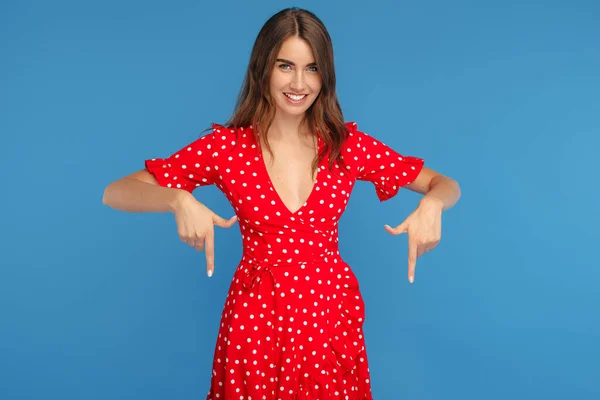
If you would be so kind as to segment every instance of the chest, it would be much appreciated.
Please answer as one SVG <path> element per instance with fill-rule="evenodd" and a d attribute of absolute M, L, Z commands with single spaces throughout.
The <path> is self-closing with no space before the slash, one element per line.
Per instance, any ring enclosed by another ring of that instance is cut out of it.
<path fill-rule="evenodd" d="M 286 144 L 276 144 L 272 146 L 273 155 L 265 148 L 262 149 L 262 156 L 264 164 L 264 169 L 273 188 L 282 203 L 292 212 L 298 210 L 307 200 L 314 187 L 318 172 L 316 169 L 313 173 L 312 165 L 316 156 L 316 148 L 303 144 L 290 145 Z"/>
<path fill-rule="evenodd" d="M 282 226 L 290 223 L 306 223 L 308 228 L 313 229 L 313 224 L 327 224 L 336 222 L 343 212 L 355 180 L 335 164 L 333 170 L 327 169 L 327 159 L 322 160 L 316 170 L 312 172 L 312 165 L 317 153 L 316 146 L 271 146 L 274 158 L 265 146 L 258 148 L 254 143 L 242 144 L 222 157 L 219 169 L 222 175 L 222 184 L 220 188 L 229 199 L 237 214 L 248 221 L 257 229 L 262 230 L 272 226 Z"/>

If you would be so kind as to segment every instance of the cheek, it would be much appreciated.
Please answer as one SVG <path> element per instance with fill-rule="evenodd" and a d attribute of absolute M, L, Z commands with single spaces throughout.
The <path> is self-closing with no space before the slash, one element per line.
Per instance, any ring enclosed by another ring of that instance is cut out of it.
<path fill-rule="evenodd" d="M 270 80 L 270 85 L 272 90 L 280 90 L 281 88 L 284 84 L 284 78 L 280 72 L 279 74 L 277 70 L 274 70 L 272 74 Z"/>
<path fill-rule="evenodd" d="M 322 82 L 321 78 L 317 76 L 311 79 L 309 84 L 313 92 L 314 91 L 316 93 L 320 92 L 320 91 L 322 87 Z"/>

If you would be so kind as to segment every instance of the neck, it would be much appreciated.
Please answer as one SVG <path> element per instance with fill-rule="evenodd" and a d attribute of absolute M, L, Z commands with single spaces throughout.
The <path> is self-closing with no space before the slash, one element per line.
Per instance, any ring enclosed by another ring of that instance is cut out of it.
<path fill-rule="evenodd" d="M 296 141 L 304 139 L 310 132 L 306 129 L 306 125 L 303 121 L 304 115 L 294 116 L 281 116 L 280 114 L 276 114 L 267 134 L 270 140 L 287 141 Z"/>

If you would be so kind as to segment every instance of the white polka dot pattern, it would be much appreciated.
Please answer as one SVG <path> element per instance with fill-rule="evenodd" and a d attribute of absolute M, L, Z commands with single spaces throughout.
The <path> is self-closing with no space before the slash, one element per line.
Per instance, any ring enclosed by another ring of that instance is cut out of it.
<path fill-rule="evenodd" d="M 422 168 L 423 160 L 413 157 L 404 157 L 382 143 L 359 131 L 355 123 L 348 122 L 349 137 L 343 148 L 344 167 L 337 164 L 329 171 L 326 158 L 320 163 L 315 184 L 306 202 L 297 210 L 289 210 L 283 203 L 272 185 L 251 127 L 236 130 L 213 124 L 213 131 L 165 159 L 146 160 L 146 166 L 162 186 L 192 191 L 198 186 L 216 184 L 231 203 L 237 214 L 244 248 L 242 258 L 234 274 L 223 310 L 214 355 L 211 384 L 206 400 L 311 399 L 372 399 L 370 377 L 363 331 L 365 309 L 357 280 L 349 265 L 344 262 L 338 251 L 338 222 L 345 209 L 356 180 L 366 180 L 372 182 L 381 201 L 393 197 L 400 187 L 414 180 Z M 319 138 L 319 149 L 325 144 Z"/>
<path fill-rule="evenodd" d="M 401 187 L 413 182 L 422 169 L 424 162 L 421 158 L 401 155 L 383 143 L 365 133 L 358 131 L 354 123 L 351 130 L 351 136 L 355 137 L 346 147 L 344 160 L 355 163 L 358 167 L 358 180 L 370 181 L 374 184 L 378 198 L 382 201 L 388 200 L 396 195 Z"/>
<path fill-rule="evenodd" d="M 196 187 L 208 185 L 215 183 L 215 177 L 218 170 L 218 164 L 214 161 L 219 152 L 214 145 L 214 132 L 199 138 L 192 143 L 179 150 L 166 159 L 156 158 L 145 160 L 145 166 L 148 171 L 152 173 L 161 186 L 176 188 L 185 190 L 191 193 Z"/>

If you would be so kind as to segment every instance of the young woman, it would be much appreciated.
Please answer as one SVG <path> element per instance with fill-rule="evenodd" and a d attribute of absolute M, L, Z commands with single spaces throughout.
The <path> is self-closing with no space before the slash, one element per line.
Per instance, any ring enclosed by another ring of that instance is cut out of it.
<path fill-rule="evenodd" d="M 105 190 L 103 202 L 116 209 L 133 212 L 174 212 L 180 239 L 199 250 L 205 250 L 208 276 L 214 272 L 214 226 L 231 227 L 238 219 L 243 241 L 243 256 L 233 277 L 224 308 L 215 349 L 211 385 L 207 399 L 371 399 L 370 377 L 363 333 L 364 307 L 357 279 L 338 251 L 338 223 L 357 179 L 373 182 L 380 201 L 392 198 L 402 186 L 424 195 L 415 211 L 397 227 L 384 227 L 392 235 L 407 233 L 409 242 L 408 275 L 412 283 L 417 258 L 437 245 L 441 236 L 441 214 L 458 200 L 461 191 L 455 181 L 425 167 L 421 158 L 404 156 L 360 130 L 356 123 L 344 121 L 337 97 L 332 44 L 325 26 L 315 15 L 306 10 L 291 8 L 275 14 L 263 25 L 254 45 L 242 90 L 233 117 L 224 125 L 212 124 L 212 131 L 168 157 L 146 160 L 144 169 L 110 184 Z M 227 221 L 214 213 L 190 194 L 196 187 L 216 184 L 233 206 L 236 215 Z"/>

